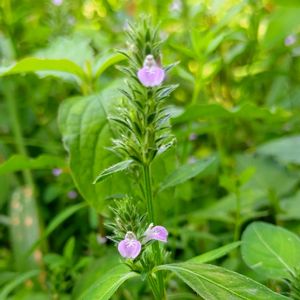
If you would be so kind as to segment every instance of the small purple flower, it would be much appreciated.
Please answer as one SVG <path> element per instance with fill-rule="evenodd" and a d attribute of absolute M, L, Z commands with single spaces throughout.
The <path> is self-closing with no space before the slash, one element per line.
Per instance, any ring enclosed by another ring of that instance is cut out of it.
<path fill-rule="evenodd" d="M 52 3 L 57 6 L 58 6 L 62 5 L 63 1 L 64 0 L 52 0 Z"/>
<path fill-rule="evenodd" d="M 284 42 L 285 46 L 289 47 L 290 46 L 294 45 L 295 44 L 297 40 L 296 36 L 291 34 L 292 35 L 289 35 L 286 37 Z"/>
<path fill-rule="evenodd" d="M 118 245 L 118 250 L 122 257 L 127 258 L 135 259 L 140 253 L 141 251 L 141 243 L 137 240 L 135 234 L 132 232 L 130 231 L 126 233 L 125 238 L 125 239 L 121 241 Z"/>
<path fill-rule="evenodd" d="M 76 199 L 78 195 L 76 191 L 72 190 L 70 191 L 69 191 L 67 195 L 69 199 Z"/>
<path fill-rule="evenodd" d="M 193 141 L 197 140 L 197 134 L 195 133 L 191 133 L 189 136 L 189 141 Z"/>
<path fill-rule="evenodd" d="M 61 175 L 62 171 L 63 170 L 59 168 L 55 168 L 52 170 L 52 174 L 57 177 L 60 175 Z"/>
<path fill-rule="evenodd" d="M 165 227 L 161 226 L 154 226 L 153 228 L 153 224 L 150 224 L 148 228 L 145 233 L 145 235 L 146 241 L 153 240 L 157 240 L 163 242 L 167 242 L 168 232 Z"/>
<path fill-rule="evenodd" d="M 143 68 L 140 69 L 137 74 L 140 81 L 145 87 L 152 87 L 157 86 L 161 84 L 165 77 L 165 71 L 157 65 L 157 64 L 154 59 L 153 55 L 147 55 L 144 61 L 144 63 Z"/>

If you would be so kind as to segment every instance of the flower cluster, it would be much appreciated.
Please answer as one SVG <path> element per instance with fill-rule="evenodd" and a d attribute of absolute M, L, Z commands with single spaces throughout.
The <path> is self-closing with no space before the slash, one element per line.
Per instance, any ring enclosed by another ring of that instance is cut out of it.
<path fill-rule="evenodd" d="M 153 224 L 150 224 L 147 230 L 145 231 L 142 242 L 139 241 L 134 233 L 130 231 L 127 232 L 124 239 L 118 243 L 118 250 L 121 256 L 125 258 L 135 259 L 140 253 L 142 249 L 142 244 L 146 244 L 148 242 L 152 240 L 155 240 L 163 242 L 167 242 L 168 232 L 165 227 L 161 226 L 153 226 Z"/>

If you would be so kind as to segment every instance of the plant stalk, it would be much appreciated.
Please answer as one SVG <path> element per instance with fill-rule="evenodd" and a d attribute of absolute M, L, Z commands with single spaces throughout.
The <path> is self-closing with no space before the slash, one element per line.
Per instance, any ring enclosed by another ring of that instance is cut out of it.
<path fill-rule="evenodd" d="M 146 164 L 143 167 L 144 178 L 145 192 L 145 196 L 147 205 L 148 215 L 149 222 L 155 224 L 156 220 L 153 205 L 153 193 L 151 179 L 151 169 L 150 165 Z M 164 286 L 164 279 L 161 273 L 162 272 L 157 272 L 157 278 L 160 297 L 161 300 L 166 299 L 166 294 Z M 152 244 L 152 248 L 155 255 L 157 265 L 160 265 L 162 262 L 161 252 L 157 241 L 156 241 Z"/>

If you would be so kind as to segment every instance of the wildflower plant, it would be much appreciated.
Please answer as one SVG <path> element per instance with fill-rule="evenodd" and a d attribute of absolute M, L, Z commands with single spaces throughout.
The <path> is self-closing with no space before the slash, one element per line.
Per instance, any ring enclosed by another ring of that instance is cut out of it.
<path fill-rule="evenodd" d="M 141 275 L 142 280 L 147 281 L 155 299 L 160 300 L 167 299 L 167 282 L 166 271 L 171 271 L 181 279 L 204 299 L 228 299 L 232 297 L 236 299 L 285 299 L 285 297 L 275 293 L 254 281 L 241 275 L 225 269 L 203 263 L 217 258 L 237 247 L 241 243 L 237 242 L 225 246 L 213 253 L 207 253 L 202 257 L 197 257 L 183 263 L 167 264 L 167 253 L 163 246 L 168 243 L 168 231 L 164 224 L 157 224 L 154 206 L 156 200 L 153 196 L 151 168 L 153 161 L 162 153 L 166 151 L 175 144 L 175 139 L 171 132 L 170 117 L 166 107 L 166 100 L 178 86 L 167 84 L 167 73 L 177 63 L 164 67 L 162 59 L 161 48 L 162 43 L 159 39 L 158 28 L 153 28 L 150 22 L 146 19 L 128 30 L 129 47 L 128 51 L 119 51 L 127 57 L 128 65 L 119 68 L 126 76 L 124 87 L 119 89 L 123 96 L 121 104 L 109 118 L 117 130 L 118 136 L 113 140 L 110 149 L 122 160 L 101 172 L 94 182 L 102 181 L 115 173 L 125 171 L 132 176 L 141 188 L 140 198 L 138 193 L 119 198 L 111 209 L 114 216 L 111 222 L 107 225 L 112 233 L 110 239 L 114 241 L 121 258 L 129 270 L 117 277 L 114 270 L 100 282 L 109 282 L 112 275 L 118 278 L 117 287 L 130 277 Z M 229 288 L 224 285 L 223 279 L 229 284 Z M 102 290 L 101 286 L 97 291 L 98 296 Z M 107 292 L 104 287 L 102 292 Z M 109 299 L 105 297 L 100 299 Z"/>
<path fill-rule="evenodd" d="M 174 144 L 175 138 L 171 133 L 169 121 L 170 116 L 166 111 L 165 101 L 178 85 L 165 85 L 166 74 L 174 64 L 164 68 L 162 64 L 162 57 L 160 49 L 161 43 L 158 34 L 158 28 L 153 28 L 149 25 L 149 21 L 145 19 L 137 28 L 130 27 L 127 33 L 130 45 L 129 50 L 120 52 L 128 58 L 128 66 L 118 68 L 126 75 L 125 88 L 119 89 L 123 96 L 123 105 L 117 109 L 115 115 L 110 116 L 110 121 L 115 123 L 118 129 L 119 137 L 113 140 L 111 150 L 119 156 L 123 161 L 103 171 L 95 181 L 103 180 L 107 176 L 125 169 L 137 168 L 138 178 L 142 177 L 142 194 L 144 198 L 144 213 L 138 215 L 135 207 L 133 198 L 128 197 L 118 201 L 124 201 L 124 205 L 120 204 L 112 209 L 115 215 L 115 223 L 108 225 L 113 228 L 120 255 L 126 259 L 139 260 L 139 256 L 143 250 L 152 244 L 150 254 L 153 265 L 159 265 L 164 261 L 161 249 L 157 242 L 167 243 L 168 232 L 166 228 L 157 224 L 154 210 L 151 171 L 151 164 L 155 158 L 168 149 Z M 159 271 L 156 277 L 149 280 L 151 286 L 157 299 L 165 298 L 164 280 L 162 275 Z M 148 223 L 144 227 L 145 215 Z"/>

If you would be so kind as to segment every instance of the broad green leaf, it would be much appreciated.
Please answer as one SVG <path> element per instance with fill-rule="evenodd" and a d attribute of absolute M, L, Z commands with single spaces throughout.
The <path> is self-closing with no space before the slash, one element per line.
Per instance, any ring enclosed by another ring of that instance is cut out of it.
<path fill-rule="evenodd" d="M 27 251 L 31 248 L 34 243 L 40 238 L 40 225 L 36 201 L 33 191 L 31 187 L 25 186 L 16 189 L 13 193 L 11 199 L 9 208 L 10 214 L 10 236 L 15 266 L 18 271 L 27 271 L 37 267 L 40 263 L 39 250 L 33 255 L 28 255 Z"/>
<path fill-rule="evenodd" d="M 162 191 L 167 188 L 175 186 L 184 182 L 200 174 L 205 175 L 203 174 L 208 171 L 214 166 L 216 162 L 216 158 L 214 157 L 209 157 L 211 158 L 200 160 L 196 162 L 191 164 L 182 165 L 172 173 L 162 182 L 160 186 L 159 191 Z"/>
<path fill-rule="evenodd" d="M 234 242 L 216 249 L 210 251 L 193 258 L 188 260 L 189 263 L 206 263 L 212 261 L 221 257 L 227 254 L 239 246 L 241 243 L 239 240 L 238 242 Z"/>
<path fill-rule="evenodd" d="M 15 289 L 24 282 L 29 279 L 37 276 L 40 272 L 39 270 L 33 270 L 25 273 L 22 273 L 6 284 L 5 286 L 1 287 L 0 296 L 0 300 L 7 300 L 8 295 Z"/>
<path fill-rule="evenodd" d="M 35 248 L 61 224 L 72 215 L 83 208 L 87 207 L 86 203 L 81 203 L 73 205 L 67 208 L 62 211 L 56 216 L 52 220 L 43 233 L 40 239 L 34 243 L 28 252 L 31 253 Z"/>
<path fill-rule="evenodd" d="M 138 273 L 132 272 L 127 265 L 122 264 L 113 268 L 102 276 L 98 278 L 94 284 L 86 290 L 83 294 L 79 296 L 78 300 L 106 300 L 110 299 L 120 286 L 127 280 L 134 277 L 138 276 Z"/>
<path fill-rule="evenodd" d="M 94 181 L 93 184 L 104 180 L 115 173 L 123 171 L 127 169 L 134 161 L 132 160 L 127 160 L 118 163 L 106 169 L 99 174 Z"/>
<path fill-rule="evenodd" d="M 295 275 L 295 268 L 300 267 L 300 240 L 298 236 L 291 232 L 281 227 L 262 222 L 255 222 L 248 226 L 243 234 L 241 250 L 243 259 L 247 265 L 256 271 L 270 278 L 291 278 L 291 274 Z"/>
<path fill-rule="evenodd" d="M 0 76 L 5 76 L 15 74 L 27 73 L 41 71 L 56 71 L 69 73 L 76 76 L 81 79 L 83 79 L 85 75 L 82 69 L 78 65 L 71 61 L 66 59 L 46 59 L 33 57 L 29 57 L 21 60 L 12 66 L 7 68 L 0 69 Z"/>
<path fill-rule="evenodd" d="M 63 167 L 66 165 L 65 164 L 64 160 L 56 156 L 48 155 L 41 155 L 36 158 L 30 158 L 26 156 L 17 154 L 12 156 L 7 160 L 0 164 L 0 175 L 6 174 L 8 173 L 15 172 L 27 169 L 47 169 L 59 167 Z"/>
<path fill-rule="evenodd" d="M 83 197 L 98 210 L 103 209 L 105 199 L 113 194 L 126 192 L 131 186 L 123 184 L 128 179 L 123 176 L 118 177 L 118 173 L 114 178 L 114 182 L 107 180 L 96 185 L 92 183 L 101 171 L 116 163 L 117 157 L 110 151 L 106 149 L 112 145 L 113 131 L 106 117 L 110 111 L 112 106 L 116 104 L 117 96 L 114 86 L 112 88 L 108 88 L 98 95 L 94 95 L 83 97 L 77 97 L 65 100 L 60 107 L 58 119 L 59 125 L 63 138 L 64 145 L 69 155 L 69 164 L 75 184 Z"/>
<path fill-rule="evenodd" d="M 262 145 L 257 148 L 257 152 L 260 154 L 269 155 L 273 157 L 279 161 L 283 163 L 291 163 L 300 164 L 300 135 L 296 135 L 294 136 L 284 137 L 273 140 L 270 141 Z"/>
<path fill-rule="evenodd" d="M 237 300 L 241 299 L 248 300 L 284 300 L 290 299 L 272 291 L 263 285 L 253 280 L 242 275 L 226 269 L 212 265 L 185 262 L 176 264 L 162 265 L 153 269 L 156 271 L 161 270 L 170 271 L 182 280 L 199 295 L 206 300 L 222 300 L 226 299 Z"/>
<path fill-rule="evenodd" d="M 123 55 L 119 53 L 115 53 L 117 54 L 113 54 L 106 56 L 102 57 L 96 64 L 95 70 L 94 73 L 94 77 L 97 78 L 108 68 L 113 65 L 126 59 L 127 58 Z"/>

